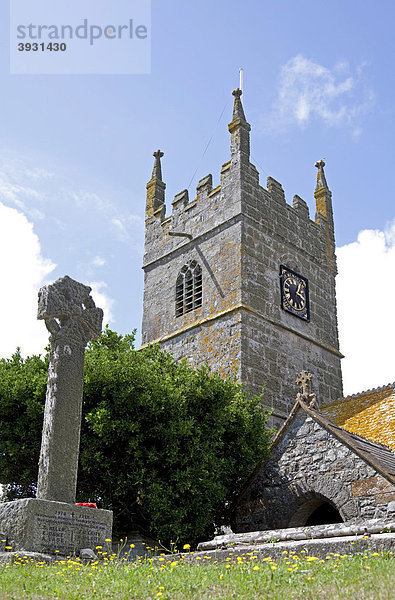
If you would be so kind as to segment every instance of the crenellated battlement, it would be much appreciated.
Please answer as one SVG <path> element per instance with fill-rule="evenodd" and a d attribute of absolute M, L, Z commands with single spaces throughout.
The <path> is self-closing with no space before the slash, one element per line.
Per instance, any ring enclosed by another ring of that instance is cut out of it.
<path fill-rule="evenodd" d="M 146 239 L 145 264 L 150 263 L 209 232 L 213 228 L 217 227 L 219 223 L 242 214 L 266 225 L 268 229 L 277 227 L 279 221 L 286 223 L 291 237 L 304 237 L 307 249 L 313 237 L 322 242 L 322 251 L 326 260 L 333 268 L 334 258 L 334 244 L 332 211 L 328 210 L 327 199 L 331 197 L 329 190 L 322 185 L 315 191 L 317 208 L 315 220 L 310 219 L 308 204 L 299 196 L 294 194 L 292 205 L 287 202 L 282 184 L 269 175 L 266 189 L 259 184 L 259 174 L 254 165 L 248 163 L 247 176 L 240 180 L 245 184 L 244 194 L 235 201 L 234 189 L 239 173 L 236 165 L 230 160 L 223 164 L 220 173 L 220 184 L 213 188 L 213 175 L 209 174 L 200 179 L 196 187 L 196 195 L 190 199 L 188 190 L 184 189 L 174 196 L 171 215 L 167 215 L 164 194 L 165 184 L 161 179 L 151 180 L 147 185 Z M 161 157 L 156 152 L 154 170 L 161 173 L 157 164 Z M 319 173 L 319 183 L 323 185 L 322 176 Z"/>

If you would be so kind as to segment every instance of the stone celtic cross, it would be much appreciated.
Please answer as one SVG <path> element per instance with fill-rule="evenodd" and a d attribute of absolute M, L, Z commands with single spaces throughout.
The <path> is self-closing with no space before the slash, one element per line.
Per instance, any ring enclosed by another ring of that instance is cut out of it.
<path fill-rule="evenodd" d="M 302 371 L 296 380 L 296 384 L 302 388 L 302 395 L 308 397 L 311 393 L 312 374 L 311 374 L 304 370 L 302 370 Z"/>
<path fill-rule="evenodd" d="M 38 319 L 43 319 L 50 334 L 50 355 L 45 408 L 37 488 L 37 498 L 70 503 L 75 503 L 80 438 L 84 369 L 85 348 L 88 342 L 100 336 L 104 311 L 96 307 L 90 295 L 92 289 L 66 276 L 53 283 L 40 289 L 38 303 Z"/>

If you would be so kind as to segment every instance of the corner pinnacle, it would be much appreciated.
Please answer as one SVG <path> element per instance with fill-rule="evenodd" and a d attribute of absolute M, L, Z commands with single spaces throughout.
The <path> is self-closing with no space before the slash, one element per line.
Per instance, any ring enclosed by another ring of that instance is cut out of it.
<path fill-rule="evenodd" d="M 160 160 L 164 153 L 158 149 L 158 150 L 153 153 L 155 160 L 151 178 L 146 186 L 147 190 L 146 203 L 146 214 L 147 218 L 151 218 L 153 216 L 163 219 L 165 215 L 165 191 L 166 185 L 162 179 L 161 163 Z"/>
<path fill-rule="evenodd" d="M 323 188 L 328 189 L 329 189 L 326 180 L 324 170 L 325 162 L 323 158 L 315 163 L 315 167 L 318 168 L 317 177 L 317 181 L 316 190 Z"/>
<path fill-rule="evenodd" d="M 164 153 L 158 149 L 158 150 L 153 153 L 153 155 L 155 159 L 154 165 L 152 173 L 152 179 L 158 179 L 162 182 L 162 177 L 161 164 L 160 160 L 164 155 Z"/>
<path fill-rule="evenodd" d="M 245 121 L 247 121 L 246 120 L 241 100 L 242 90 L 238 88 L 234 90 L 233 89 L 232 94 L 235 98 L 234 103 L 232 120 L 239 119 Z"/>

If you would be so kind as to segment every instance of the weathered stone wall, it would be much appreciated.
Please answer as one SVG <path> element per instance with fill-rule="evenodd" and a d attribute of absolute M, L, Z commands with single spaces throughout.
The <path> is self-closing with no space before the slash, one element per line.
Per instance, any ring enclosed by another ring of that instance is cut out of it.
<path fill-rule="evenodd" d="M 254 393 L 259 393 L 266 382 L 264 401 L 274 412 L 274 416 L 287 417 L 294 403 L 295 389 L 295 374 L 300 372 L 307 367 L 314 376 L 314 385 L 318 398 L 327 398 L 334 401 L 341 392 L 341 384 L 342 378 L 339 358 L 324 346 L 298 335 L 293 327 L 278 324 L 257 311 L 245 310 L 242 317 L 241 380 L 248 383 L 248 389 Z M 284 313 L 285 321 L 293 316 Z M 280 296 L 279 285 L 277 291 Z"/>
<path fill-rule="evenodd" d="M 193 357 L 193 365 L 198 368 L 208 362 L 213 372 L 217 372 L 224 376 L 235 376 L 241 381 L 241 374 L 240 367 L 241 363 L 240 348 L 241 331 L 242 327 L 241 323 L 242 317 L 240 309 L 236 309 L 230 312 L 197 325 L 193 328 L 169 338 L 161 346 L 178 359 L 185 357 Z"/>
<path fill-rule="evenodd" d="M 169 337 L 189 331 L 208 318 L 215 328 L 217 319 L 235 309 L 241 298 L 241 243 L 241 224 L 239 218 L 232 218 L 205 235 L 199 236 L 179 249 L 161 257 L 156 261 L 145 267 L 143 334 L 143 344 L 149 342 L 163 339 L 164 345 Z M 200 266 L 202 270 L 203 298 L 202 307 L 177 317 L 175 311 L 176 287 L 176 280 L 181 268 L 191 260 L 195 260 Z M 210 352 L 206 351 L 206 360 L 210 360 Z"/>
<path fill-rule="evenodd" d="M 240 532 L 303 526 L 312 512 L 325 500 L 338 510 L 344 521 L 356 521 L 360 519 L 395 517 L 395 487 L 361 458 L 303 411 L 300 409 L 284 434 L 275 446 L 269 458 L 242 496 L 235 512 L 232 528 L 235 532 Z"/>

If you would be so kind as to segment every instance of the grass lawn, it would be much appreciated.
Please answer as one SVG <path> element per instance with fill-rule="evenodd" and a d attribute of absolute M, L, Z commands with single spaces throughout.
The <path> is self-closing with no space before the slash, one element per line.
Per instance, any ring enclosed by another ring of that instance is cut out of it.
<path fill-rule="evenodd" d="M 76 599 L 153 599 L 157 600 L 222 599 L 237 599 L 255 600 L 260 599 L 297 600 L 338 599 L 361 600 L 368 599 L 393 600 L 395 596 L 395 557 L 390 553 L 370 553 L 353 556 L 330 554 L 323 560 L 307 555 L 284 554 L 283 558 L 276 562 L 270 559 L 260 559 L 253 553 L 232 557 L 222 563 L 217 563 L 214 557 L 201 557 L 199 562 L 172 559 L 169 555 L 139 560 L 134 563 L 123 562 L 103 552 L 100 560 L 89 564 L 83 564 L 77 559 L 59 560 L 53 564 L 35 563 L 21 557 L 11 564 L 0 566 L 0 599 L 24 600 L 29 599 L 37 600 L 59 598 L 71 600 Z"/>

